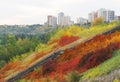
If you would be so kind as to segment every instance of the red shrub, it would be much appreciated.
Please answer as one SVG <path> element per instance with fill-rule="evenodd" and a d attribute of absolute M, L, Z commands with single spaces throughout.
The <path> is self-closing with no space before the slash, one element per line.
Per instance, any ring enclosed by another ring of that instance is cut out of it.
<path fill-rule="evenodd" d="M 78 40 L 80 38 L 77 36 L 72 36 L 64 35 L 66 36 L 62 36 L 59 40 L 58 43 L 60 46 L 64 46 L 68 44 L 73 42 L 74 41 Z"/>
<path fill-rule="evenodd" d="M 56 66 L 57 64 L 57 60 L 55 59 L 47 61 L 42 67 L 43 72 L 43 76 L 44 75 L 48 73 L 48 74 L 55 71 Z"/>
<path fill-rule="evenodd" d="M 43 74 L 44 75 L 48 75 L 46 74 L 50 75 L 53 74 L 54 76 L 55 72 L 61 74 L 67 73 L 69 71 L 76 69 L 78 66 L 79 60 L 80 62 L 80 57 L 77 57 L 71 60 L 67 61 L 66 61 L 59 63 L 56 62 L 56 59 L 50 60 L 47 62 L 42 66 Z"/>
<path fill-rule="evenodd" d="M 109 50 L 112 51 L 119 49 L 120 49 L 120 42 L 116 42 L 114 43 L 110 43 L 110 45 L 108 45 Z"/>
<path fill-rule="evenodd" d="M 59 73 L 63 74 L 73 70 L 76 69 L 81 58 L 79 57 L 77 57 L 73 59 L 68 61 L 62 62 L 57 65 L 57 73 Z"/>
<path fill-rule="evenodd" d="M 112 54 L 114 50 L 120 49 L 120 43 L 112 43 L 105 48 L 100 49 L 91 54 L 91 56 L 89 56 L 89 54 L 83 57 L 81 61 L 80 62 L 79 67 L 82 69 L 88 69 L 96 66 L 100 64 L 106 60 L 112 57 Z"/>
<path fill-rule="evenodd" d="M 108 50 L 110 49 L 105 48 L 106 49 L 102 49 L 95 52 L 94 55 L 93 55 L 86 60 L 86 66 L 85 64 L 86 68 L 88 68 L 88 69 L 98 65 L 111 57 L 112 57 L 112 52 Z"/>

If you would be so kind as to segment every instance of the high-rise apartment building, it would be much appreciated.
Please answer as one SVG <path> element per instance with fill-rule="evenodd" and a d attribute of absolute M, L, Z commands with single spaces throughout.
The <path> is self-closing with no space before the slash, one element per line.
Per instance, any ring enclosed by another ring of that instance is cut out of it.
<path fill-rule="evenodd" d="M 97 18 L 102 17 L 105 23 L 106 22 L 110 22 L 114 21 L 115 17 L 115 12 L 112 10 L 107 10 L 102 8 L 98 10 L 98 11 L 90 13 L 89 15 L 88 13 L 89 22 L 91 22 L 95 20 Z"/>
<path fill-rule="evenodd" d="M 62 12 L 61 11 L 58 15 L 58 24 L 59 26 L 63 26 L 64 24 L 64 13 Z"/>
<path fill-rule="evenodd" d="M 50 15 L 46 18 L 48 18 L 47 23 L 49 27 L 56 27 L 57 25 L 57 18 L 53 16 Z"/>
<path fill-rule="evenodd" d="M 102 8 L 97 11 L 98 15 L 98 17 L 96 18 L 102 17 L 105 22 L 106 20 L 106 15 L 107 17 L 106 10 L 107 9 Z"/>
<path fill-rule="evenodd" d="M 74 24 L 73 20 L 72 22 L 70 16 L 65 16 L 64 13 L 60 12 L 58 15 L 58 25 L 61 26 L 68 26 Z"/>
<path fill-rule="evenodd" d="M 70 16 L 64 16 L 63 25 L 66 26 L 70 25 L 71 19 L 70 21 Z"/>
<path fill-rule="evenodd" d="M 112 10 L 107 10 L 106 13 L 106 20 L 104 21 L 109 22 L 110 22 L 114 21 L 115 17 L 115 12 Z"/>
<path fill-rule="evenodd" d="M 96 13 L 98 12 L 91 12 L 93 13 L 89 13 L 88 16 L 88 22 L 92 22 L 96 19 L 98 14 Z"/>

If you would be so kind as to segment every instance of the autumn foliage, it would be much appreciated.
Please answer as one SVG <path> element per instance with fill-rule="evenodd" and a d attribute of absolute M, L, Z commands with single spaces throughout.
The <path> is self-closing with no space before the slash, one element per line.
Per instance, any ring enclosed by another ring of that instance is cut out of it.
<path fill-rule="evenodd" d="M 76 58 L 69 60 L 71 61 L 66 61 L 58 63 L 56 69 L 57 71 L 55 72 L 62 74 L 64 74 L 68 72 L 73 71 L 78 67 L 79 61 L 82 59 L 80 57 L 76 57 Z"/>
<path fill-rule="evenodd" d="M 109 44 L 117 42 L 120 42 L 120 32 L 115 32 L 115 33 L 104 35 L 99 35 L 95 37 L 90 41 L 85 42 L 76 46 L 72 49 L 66 49 L 63 54 L 62 54 L 58 60 L 60 61 L 64 61 L 72 59 L 78 56 L 81 57 L 89 53 L 94 51 L 95 52 L 97 50 L 107 47 Z"/>
<path fill-rule="evenodd" d="M 92 26 L 103 24 L 103 18 L 101 17 L 96 19 L 95 19 L 92 24 Z"/>
<path fill-rule="evenodd" d="M 65 35 L 63 36 L 59 39 L 58 43 L 60 46 L 64 46 L 68 44 L 73 42 L 74 41 L 78 40 L 79 38 L 80 37 L 76 36 Z"/>
<path fill-rule="evenodd" d="M 120 32 L 115 32 L 115 33 L 103 35 L 99 35 L 95 37 L 90 41 L 88 41 L 84 43 L 78 45 L 72 49 L 69 49 L 65 50 L 63 54 L 62 54 L 58 57 L 54 59 L 50 60 L 43 65 L 42 68 L 42 76 L 40 77 L 45 77 L 43 76 L 55 78 L 58 77 L 59 79 L 59 80 L 56 81 L 59 82 L 60 79 L 62 80 L 63 80 L 66 78 L 63 76 L 72 71 L 78 70 L 77 71 L 80 73 L 87 71 L 89 69 L 99 65 L 108 59 L 111 58 L 114 51 L 120 49 Z M 33 76 L 35 72 L 30 73 L 33 74 Z M 34 77 L 36 80 L 37 78 L 37 77 L 35 78 L 35 75 Z"/>
<path fill-rule="evenodd" d="M 57 64 L 57 60 L 55 58 L 54 60 L 50 60 L 43 64 L 45 65 L 42 66 L 43 74 L 44 76 L 46 73 L 50 73 L 54 71 L 56 71 L 56 69 L 55 69 Z"/>
<path fill-rule="evenodd" d="M 82 57 L 78 66 L 79 66 L 79 70 L 81 73 L 83 69 L 87 69 L 86 70 L 94 67 L 97 66 L 106 60 L 112 57 L 113 51 L 118 50 L 116 49 L 120 49 L 120 42 L 116 42 L 118 43 L 113 43 L 109 44 L 106 48 L 104 48 L 97 50 L 94 52 L 90 53 L 85 56 Z"/>
<path fill-rule="evenodd" d="M 117 32 L 109 34 L 98 35 L 91 40 L 82 43 L 78 45 L 71 49 L 67 49 L 59 56 L 46 62 L 41 66 L 32 72 L 26 75 L 25 78 L 28 79 L 32 78 L 33 79 L 37 79 L 42 82 L 45 82 L 40 80 L 38 79 L 41 78 L 48 77 L 52 79 L 57 78 L 57 82 L 64 82 L 65 78 L 64 76 L 68 73 L 72 71 L 77 71 L 80 73 L 81 73 L 100 64 L 106 60 L 112 57 L 112 52 L 113 54 L 114 50 L 120 49 L 120 32 Z M 15 72 L 17 72 L 21 70 L 23 70 L 32 64 L 37 60 L 38 60 L 45 55 L 57 49 L 73 42 L 77 40 L 82 36 L 83 37 L 85 31 L 82 29 L 80 30 L 79 28 L 79 32 L 76 32 L 76 29 L 69 29 L 70 32 L 65 34 L 65 32 L 63 33 L 62 31 L 58 33 L 61 34 L 58 38 L 57 34 L 48 44 L 43 44 L 38 47 L 38 50 L 40 50 L 40 52 L 38 52 L 24 59 L 22 59 L 19 61 L 10 62 L 3 67 L 0 71 L 1 74 L 2 72 L 2 75 L 0 75 L 0 81 L 4 79 L 3 78 L 8 76 Z M 92 30 L 91 33 L 88 32 L 88 34 L 90 34 L 94 32 Z M 70 34 L 72 30 L 73 34 Z M 90 28 L 93 30 L 94 30 L 94 28 Z M 56 38 L 58 39 L 55 39 Z"/>

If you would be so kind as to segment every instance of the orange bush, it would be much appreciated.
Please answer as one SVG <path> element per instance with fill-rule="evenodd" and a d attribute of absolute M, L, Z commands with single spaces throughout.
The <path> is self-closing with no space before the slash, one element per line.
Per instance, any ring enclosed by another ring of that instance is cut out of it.
<path fill-rule="evenodd" d="M 1 75 L 2 73 L 4 77 L 4 74 L 7 72 L 5 71 L 11 70 L 16 67 L 18 67 L 16 66 L 20 64 L 20 62 L 18 61 L 14 61 L 16 62 L 10 62 L 3 67 L 0 71 Z M 2 78 L 2 77 L 1 76 L 1 78 Z"/>
<path fill-rule="evenodd" d="M 58 43 L 60 46 L 64 46 L 68 44 L 73 42 L 74 41 L 78 40 L 80 38 L 77 36 L 71 36 L 66 35 L 62 36 L 59 40 Z"/>
<path fill-rule="evenodd" d="M 78 66 L 79 62 L 81 58 L 79 57 L 77 57 L 69 61 L 65 61 L 57 64 L 56 68 L 56 72 L 59 73 L 63 74 L 68 72 L 72 70 L 75 70 Z"/>

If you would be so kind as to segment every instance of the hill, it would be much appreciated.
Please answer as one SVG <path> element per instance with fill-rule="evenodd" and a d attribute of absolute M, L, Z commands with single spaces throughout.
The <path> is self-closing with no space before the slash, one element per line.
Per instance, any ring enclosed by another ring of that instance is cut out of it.
<path fill-rule="evenodd" d="M 84 73 L 83 73 L 91 68 L 95 67 L 99 65 L 103 65 L 101 64 L 108 59 L 114 58 L 113 57 L 113 53 L 119 49 L 120 48 L 119 44 L 120 46 L 120 33 L 118 32 L 110 33 L 115 27 L 116 26 L 120 24 L 115 22 L 108 25 L 104 24 L 95 26 L 90 28 L 86 28 L 75 26 L 65 27 L 67 28 L 61 29 L 63 28 L 58 29 L 54 32 L 53 36 L 47 44 L 39 44 L 37 48 L 36 46 L 36 52 L 26 57 L 25 58 L 23 54 L 22 57 L 16 58 L 4 66 L 0 71 L 1 75 L 0 76 L 1 81 L 3 81 L 15 76 L 28 68 L 34 65 L 42 60 L 44 60 L 45 57 L 49 56 L 49 53 L 51 53 L 55 51 L 61 49 L 65 51 L 60 54 L 60 55 L 54 58 L 50 59 L 42 65 L 34 70 L 35 71 L 29 73 L 23 77 L 24 78 L 19 81 L 29 81 L 31 80 L 37 82 L 44 82 L 48 80 L 51 82 L 61 82 L 70 80 L 72 82 L 69 78 L 73 78 L 72 80 L 74 80 L 74 76 L 75 74 L 75 79 L 77 76 L 77 81 L 84 77 Z M 77 74 L 76 72 L 74 73 L 74 71 L 77 71 Z M 81 77 L 82 72 L 83 74 Z"/>
<path fill-rule="evenodd" d="M 61 82 L 65 81 L 66 82 L 66 78 L 72 78 L 68 75 L 72 72 L 77 71 L 79 78 L 80 79 L 90 78 L 94 77 L 93 78 L 99 75 L 105 74 L 120 67 L 119 65 L 120 63 L 119 61 L 120 55 L 118 50 L 120 49 L 120 32 L 115 32 L 115 33 L 104 35 L 97 36 L 90 41 L 76 46 L 75 48 L 67 50 L 65 50 L 63 54 L 62 54 L 58 57 L 54 59 L 52 59 L 47 62 L 42 66 L 41 66 L 34 71 L 28 74 L 23 78 L 25 79 L 29 79 L 29 80 L 34 78 L 36 80 L 40 79 L 41 82 L 44 82 L 43 79 L 48 79 L 52 82 L 54 81 Z M 88 82 L 87 81 L 83 81 L 86 82 Z M 94 69 L 89 69 L 92 68 Z M 89 79 L 87 80 L 90 81 Z M 70 82 L 72 82 L 71 80 Z M 108 80 L 107 82 L 109 82 Z M 98 44 L 100 45 L 97 45 Z M 99 67 L 96 67 L 97 66 Z M 86 71 L 88 72 L 85 72 Z"/>

